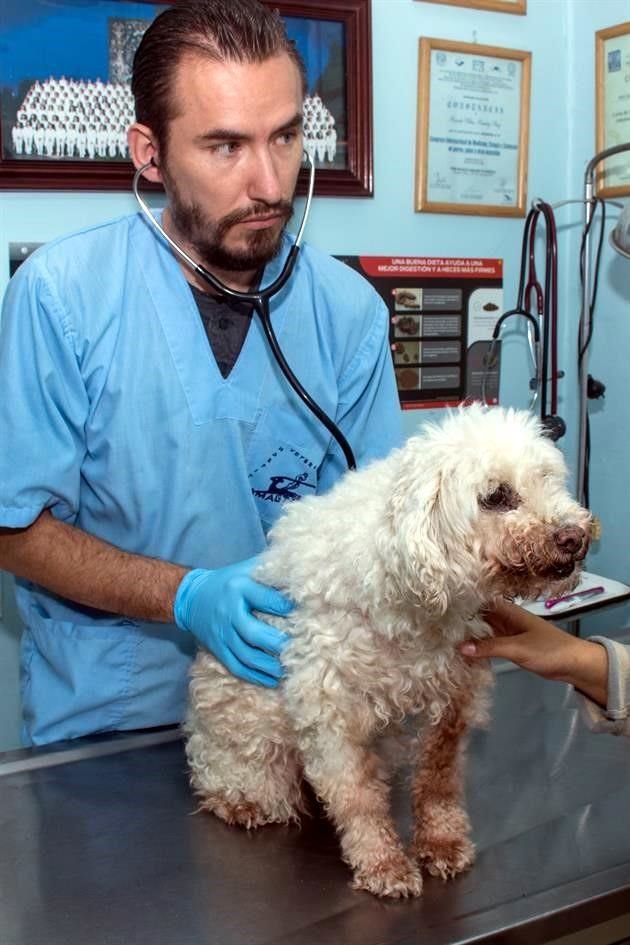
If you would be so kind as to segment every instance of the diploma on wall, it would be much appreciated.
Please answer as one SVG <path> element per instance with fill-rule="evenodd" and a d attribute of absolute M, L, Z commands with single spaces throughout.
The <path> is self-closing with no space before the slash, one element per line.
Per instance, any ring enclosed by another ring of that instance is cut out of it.
<path fill-rule="evenodd" d="M 507 216 L 524 216 L 527 196 L 527 173 L 531 56 L 529 52 L 426 38 L 421 38 L 419 60 L 416 188 L 416 211 Z"/>
<path fill-rule="evenodd" d="M 630 23 L 625 23 L 596 32 L 596 152 L 630 142 Z M 596 194 L 601 197 L 630 196 L 630 153 L 627 152 L 605 159 L 596 175 Z"/>

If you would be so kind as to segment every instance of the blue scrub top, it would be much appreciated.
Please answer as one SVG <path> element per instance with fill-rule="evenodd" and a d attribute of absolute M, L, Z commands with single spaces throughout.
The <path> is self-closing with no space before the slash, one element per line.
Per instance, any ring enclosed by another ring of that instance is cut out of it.
<path fill-rule="evenodd" d="M 255 316 L 234 369 L 223 379 L 209 346 L 194 298 L 174 255 L 138 213 L 46 244 L 20 267 L 6 293 L 0 337 L 0 443 L 0 526 L 28 527 L 46 507 L 58 518 L 127 551 L 193 567 L 214 568 L 254 555 L 264 548 L 266 533 L 286 503 L 329 488 L 346 468 L 338 445 L 290 389 L 272 357 Z M 171 625 L 145 623 L 79 606 L 26 581 L 17 580 L 18 607 L 25 626 L 22 642 L 23 741 L 35 745 L 99 731 L 147 727 L 179 722 L 185 711 L 187 672 L 194 650 L 194 638 Z M 400 411 L 389 350 L 386 306 L 367 282 L 346 266 L 306 245 L 302 247 L 293 277 L 271 304 L 273 325 L 284 354 L 301 383 L 341 428 L 361 465 L 401 442 Z M 261 284 L 269 284 L 279 273 L 291 243 L 285 236 L 280 256 L 268 265 Z"/>

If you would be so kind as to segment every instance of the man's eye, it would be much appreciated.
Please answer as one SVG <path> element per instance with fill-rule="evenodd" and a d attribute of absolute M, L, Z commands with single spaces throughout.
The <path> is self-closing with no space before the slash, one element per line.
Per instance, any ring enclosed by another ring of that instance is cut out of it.
<path fill-rule="evenodd" d="M 284 131 L 279 137 L 279 140 L 281 143 L 288 144 L 292 143 L 297 137 L 299 133 L 295 130 Z"/>
<path fill-rule="evenodd" d="M 210 149 L 212 153 L 216 154 L 229 156 L 233 154 L 239 149 L 239 142 L 220 142 L 222 143 L 213 144 Z"/>
<path fill-rule="evenodd" d="M 491 511 L 502 512 L 516 509 L 521 503 L 520 497 L 510 485 L 506 483 L 501 483 L 498 487 L 488 494 L 479 496 L 478 501 L 480 508 L 487 511 Z"/>

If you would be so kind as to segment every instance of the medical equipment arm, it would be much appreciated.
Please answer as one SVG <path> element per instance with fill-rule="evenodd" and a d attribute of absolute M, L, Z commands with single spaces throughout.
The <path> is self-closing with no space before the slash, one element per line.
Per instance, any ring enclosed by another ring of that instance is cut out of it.
<path fill-rule="evenodd" d="M 277 590 L 257 583 L 250 575 L 258 559 L 252 558 L 217 570 L 197 569 L 189 572 L 182 581 L 176 595 L 174 609 L 175 621 L 180 628 L 192 632 L 203 645 L 234 675 L 247 681 L 274 687 L 282 674 L 282 667 L 277 657 L 288 637 L 253 615 L 252 610 L 284 617 L 292 608 L 292 603 Z"/>

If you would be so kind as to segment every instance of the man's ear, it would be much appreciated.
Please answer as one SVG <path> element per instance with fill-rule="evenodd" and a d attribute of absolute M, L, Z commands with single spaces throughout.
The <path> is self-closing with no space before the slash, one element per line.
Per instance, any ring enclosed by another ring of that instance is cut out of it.
<path fill-rule="evenodd" d="M 142 173 L 146 179 L 154 183 L 162 183 L 162 178 L 159 168 L 159 149 L 154 134 L 148 126 L 136 122 L 130 126 L 127 132 L 127 140 L 132 162 L 137 169 L 149 163 L 152 165 Z"/>

